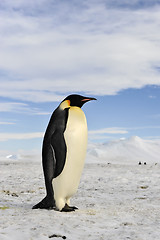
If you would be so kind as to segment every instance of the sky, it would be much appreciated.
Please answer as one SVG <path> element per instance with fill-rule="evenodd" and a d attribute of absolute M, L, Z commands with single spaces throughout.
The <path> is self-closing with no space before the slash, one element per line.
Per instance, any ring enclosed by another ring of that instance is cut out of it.
<path fill-rule="evenodd" d="M 147 139 L 160 139 L 160 27 L 160 0 L 120 0 L 42 0 L 2 0 L 0 4 L 0 152 L 19 152 L 40 151 L 43 136 L 52 112 L 67 95 L 74 93 L 97 98 L 97 101 L 93 101 L 84 105 L 83 109 L 87 118 L 90 142 L 104 142 L 121 138 L 127 138 L 135 135 Z"/>

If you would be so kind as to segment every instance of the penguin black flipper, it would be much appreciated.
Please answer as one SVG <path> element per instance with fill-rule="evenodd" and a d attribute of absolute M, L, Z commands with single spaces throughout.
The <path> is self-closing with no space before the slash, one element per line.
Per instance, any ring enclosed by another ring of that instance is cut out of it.
<path fill-rule="evenodd" d="M 42 158 L 43 168 L 45 180 L 46 190 L 47 194 L 45 198 L 40 202 L 34 206 L 33 205 L 33 209 L 38 209 L 36 208 L 45 209 L 53 209 L 55 206 L 54 195 L 52 183 L 53 178 L 56 178 L 62 171 L 64 167 L 66 158 L 66 151 L 67 153 L 66 145 L 64 137 L 64 132 L 66 127 L 68 116 L 68 109 L 64 109 L 63 112 L 61 109 L 57 108 L 52 115 L 45 134 L 43 143 Z"/>
<path fill-rule="evenodd" d="M 60 175 L 63 169 L 65 164 L 66 156 L 67 149 L 64 137 L 63 131 L 58 130 L 57 129 L 53 135 L 52 134 L 51 141 L 51 147 L 54 160 L 55 165 L 55 169 L 53 178 L 55 178 Z"/>

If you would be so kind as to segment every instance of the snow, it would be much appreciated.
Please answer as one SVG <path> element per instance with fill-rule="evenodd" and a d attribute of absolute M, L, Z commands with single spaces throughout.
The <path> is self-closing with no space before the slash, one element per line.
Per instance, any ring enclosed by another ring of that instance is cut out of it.
<path fill-rule="evenodd" d="M 35 240 L 58 239 L 77 240 L 84 239 L 99 240 L 103 239 L 112 240 L 159 240 L 160 230 L 160 191 L 159 187 L 160 183 L 160 141 L 144 140 L 134 136 L 133 138 L 120 140 L 103 144 L 90 144 L 88 150 L 86 162 L 77 194 L 72 198 L 71 203 L 80 209 L 70 213 L 63 213 L 52 210 L 31 210 L 32 206 L 39 201 L 45 196 L 45 191 L 43 175 L 41 164 L 41 159 L 30 156 L 18 158 L 0 158 L 0 239 L 3 240 Z M 141 159 L 142 165 L 137 164 Z"/>

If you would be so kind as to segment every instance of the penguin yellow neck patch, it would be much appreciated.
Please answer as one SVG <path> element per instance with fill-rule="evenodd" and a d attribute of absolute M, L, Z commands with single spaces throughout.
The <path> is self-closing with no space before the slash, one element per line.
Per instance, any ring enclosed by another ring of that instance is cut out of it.
<path fill-rule="evenodd" d="M 63 111 L 65 108 L 69 108 L 70 106 L 70 100 L 67 100 L 63 101 L 60 105 L 60 107 Z"/>

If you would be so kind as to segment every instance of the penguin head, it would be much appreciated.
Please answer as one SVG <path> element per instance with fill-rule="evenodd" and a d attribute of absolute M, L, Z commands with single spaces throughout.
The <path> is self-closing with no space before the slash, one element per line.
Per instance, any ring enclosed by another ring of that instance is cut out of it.
<path fill-rule="evenodd" d="M 67 108 L 68 105 L 68 107 L 75 106 L 80 108 L 87 102 L 93 100 L 97 100 L 96 98 L 86 97 L 80 95 L 74 94 L 68 96 L 62 101 L 61 106 L 62 104 L 66 106 L 65 108 Z"/>

